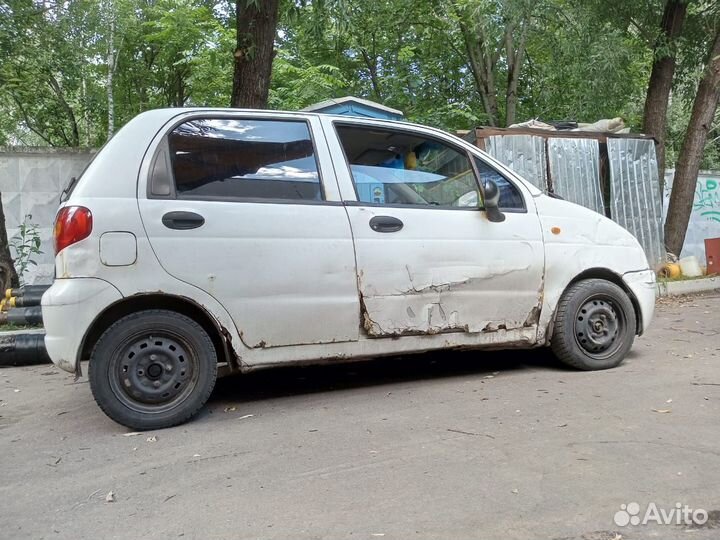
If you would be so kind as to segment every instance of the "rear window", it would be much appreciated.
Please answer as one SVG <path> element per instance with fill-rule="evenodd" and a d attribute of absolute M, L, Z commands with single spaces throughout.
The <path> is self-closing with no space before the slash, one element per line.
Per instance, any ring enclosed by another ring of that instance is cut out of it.
<path fill-rule="evenodd" d="M 176 193 L 179 198 L 202 199 L 244 199 L 323 200 L 323 195 L 313 145 L 307 123 L 303 121 L 217 119 L 196 119 L 182 124 L 170 133 L 169 142 Z"/>
<path fill-rule="evenodd" d="M 68 200 L 79 183 L 82 179 L 84 174 L 99 154 L 100 154 L 107 144 L 107 141 L 98 151 L 93 154 L 91 158 L 83 168 L 80 173 L 76 176 L 71 177 L 67 182 L 66 187 L 62 191 L 59 200 L 60 203 L 64 203 Z"/>

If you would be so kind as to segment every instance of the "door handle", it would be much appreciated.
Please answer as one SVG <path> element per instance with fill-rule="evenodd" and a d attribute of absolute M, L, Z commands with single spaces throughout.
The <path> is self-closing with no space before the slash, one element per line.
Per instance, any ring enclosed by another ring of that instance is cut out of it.
<path fill-rule="evenodd" d="M 400 231 L 403 227 L 403 223 L 400 219 L 390 216 L 375 216 L 370 220 L 369 224 L 372 229 L 377 232 L 387 233 Z"/>
<path fill-rule="evenodd" d="M 194 212 L 182 211 L 173 211 L 167 213 L 162 216 L 162 222 L 167 228 L 181 230 L 187 230 L 197 228 L 203 225 L 205 221 L 204 217 Z"/>

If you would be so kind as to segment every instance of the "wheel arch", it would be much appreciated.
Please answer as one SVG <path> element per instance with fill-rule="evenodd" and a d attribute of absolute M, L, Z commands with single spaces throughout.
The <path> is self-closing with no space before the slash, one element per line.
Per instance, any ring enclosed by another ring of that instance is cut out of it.
<path fill-rule="evenodd" d="M 203 327 L 211 339 L 215 348 L 219 363 L 224 363 L 230 372 L 238 371 L 240 368 L 238 359 L 230 342 L 229 334 L 209 312 L 202 306 L 189 298 L 163 293 L 141 293 L 121 299 L 105 308 L 93 321 L 84 336 L 79 350 L 79 361 L 89 359 L 93 348 L 104 331 L 113 323 L 120 318 L 132 313 L 147 309 L 165 309 L 182 314 L 192 319 Z"/>
<path fill-rule="evenodd" d="M 632 291 L 623 280 L 620 275 L 609 269 L 600 267 L 587 269 L 580 273 L 570 280 L 564 289 L 560 297 L 564 296 L 566 292 L 571 286 L 579 281 L 587 279 L 602 279 L 611 282 L 618 286 L 626 293 L 632 304 L 636 320 L 636 335 L 641 335 L 643 326 L 642 323 L 642 314 L 638 300 Z M 553 322 L 555 318 L 555 314 L 553 312 Z M 557 305 L 554 310 L 557 311 Z"/>

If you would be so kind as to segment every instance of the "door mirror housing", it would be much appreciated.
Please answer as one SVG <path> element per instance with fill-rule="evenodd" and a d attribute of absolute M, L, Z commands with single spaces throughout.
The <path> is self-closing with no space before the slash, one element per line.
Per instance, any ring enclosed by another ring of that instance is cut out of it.
<path fill-rule="evenodd" d="M 500 195 L 500 191 L 496 183 L 491 179 L 487 179 L 484 183 L 484 205 L 488 220 L 492 222 L 502 222 L 505 220 L 505 216 L 499 208 Z"/>

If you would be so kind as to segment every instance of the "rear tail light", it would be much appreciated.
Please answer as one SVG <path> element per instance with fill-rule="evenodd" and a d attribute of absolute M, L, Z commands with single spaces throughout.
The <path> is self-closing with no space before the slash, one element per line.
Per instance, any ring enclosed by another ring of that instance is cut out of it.
<path fill-rule="evenodd" d="M 92 213 L 88 208 L 80 206 L 67 206 L 60 209 L 56 217 L 54 231 L 55 252 L 56 254 L 65 248 L 88 237 L 91 233 L 93 224 Z"/>

